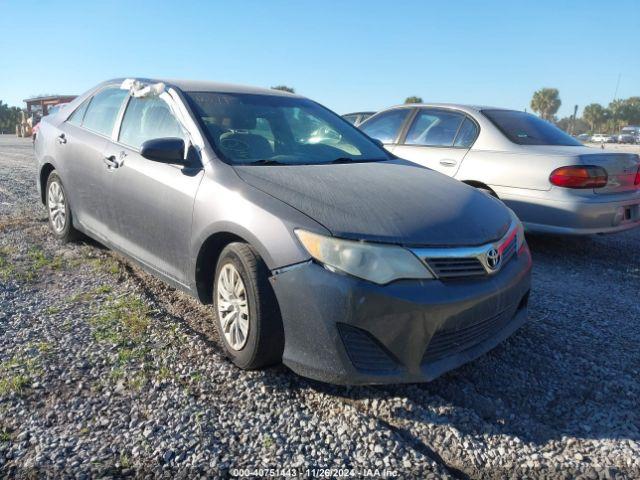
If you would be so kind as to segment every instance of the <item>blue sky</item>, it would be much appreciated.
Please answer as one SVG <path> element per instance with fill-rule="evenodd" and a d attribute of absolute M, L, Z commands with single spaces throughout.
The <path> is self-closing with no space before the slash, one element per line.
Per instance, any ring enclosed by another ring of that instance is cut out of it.
<path fill-rule="evenodd" d="M 637 0 L 605 2 L 523 1 L 335 1 L 189 1 L 171 2 L 135 0 L 124 1 L 0 0 L 0 99 L 12 105 L 22 105 L 22 99 L 39 93 L 81 93 L 102 80 L 123 76 L 139 76 L 204 79 L 269 87 L 283 83 L 339 112 L 380 109 L 403 101 L 409 95 L 420 95 L 426 100 L 486 104 L 522 109 L 528 106 L 533 91 L 544 86 L 559 88 L 562 101 L 561 115 L 570 114 L 575 103 L 582 107 L 591 102 L 610 103 L 620 74 L 619 98 L 640 94 L 640 6 Z"/>

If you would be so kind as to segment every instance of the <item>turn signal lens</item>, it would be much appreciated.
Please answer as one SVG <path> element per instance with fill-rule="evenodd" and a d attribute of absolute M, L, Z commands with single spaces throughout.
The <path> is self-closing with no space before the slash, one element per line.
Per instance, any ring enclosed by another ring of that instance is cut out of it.
<path fill-rule="evenodd" d="M 600 188 L 606 186 L 608 179 L 607 171 L 602 167 L 586 165 L 588 166 L 567 166 L 558 168 L 553 171 L 549 178 L 550 182 L 554 185 L 567 188 L 581 189 L 594 188 Z"/>

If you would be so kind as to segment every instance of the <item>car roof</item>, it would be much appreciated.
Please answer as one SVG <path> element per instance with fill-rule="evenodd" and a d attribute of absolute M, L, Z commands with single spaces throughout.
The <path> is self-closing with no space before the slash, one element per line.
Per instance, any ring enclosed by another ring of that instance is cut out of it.
<path fill-rule="evenodd" d="M 445 103 L 412 103 L 410 104 L 402 104 L 391 107 L 388 109 L 395 108 L 403 108 L 426 107 L 432 108 L 453 109 L 467 112 L 468 113 L 480 112 L 482 110 L 495 110 L 518 111 L 514 109 L 503 108 L 484 105 L 471 105 L 467 104 Z"/>
<path fill-rule="evenodd" d="M 369 114 L 373 114 L 377 112 L 373 111 L 359 111 L 357 112 L 352 112 L 343 114 L 342 116 L 355 115 Z"/>
<path fill-rule="evenodd" d="M 232 84 L 207 81 L 180 79 L 158 78 L 125 77 L 112 80 L 109 83 L 121 82 L 129 78 L 135 79 L 145 83 L 164 83 L 168 86 L 174 87 L 186 92 L 209 92 L 230 93 L 255 94 L 277 96 L 285 96 L 303 98 L 301 96 L 280 90 Z"/>

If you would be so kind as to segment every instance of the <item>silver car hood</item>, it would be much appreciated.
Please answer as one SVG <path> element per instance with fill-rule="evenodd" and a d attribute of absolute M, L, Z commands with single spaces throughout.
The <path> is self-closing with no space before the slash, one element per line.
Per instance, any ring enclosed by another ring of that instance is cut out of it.
<path fill-rule="evenodd" d="M 510 213 L 500 202 L 475 189 L 434 171 L 400 160 L 383 162 L 323 165 L 277 166 L 235 166 L 235 170 L 246 183 L 290 205 L 318 222 L 338 237 L 400 244 L 410 246 L 445 246 L 478 245 L 497 240 L 505 234 L 511 222 Z"/>

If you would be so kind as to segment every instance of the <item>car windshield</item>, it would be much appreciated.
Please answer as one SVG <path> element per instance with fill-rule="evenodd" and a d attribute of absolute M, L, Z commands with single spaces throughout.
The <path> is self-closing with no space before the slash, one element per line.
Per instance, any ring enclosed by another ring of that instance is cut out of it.
<path fill-rule="evenodd" d="M 390 158 L 386 151 L 346 121 L 313 101 L 302 98 L 271 95 L 201 92 L 187 92 L 190 103 L 218 154 L 228 163 L 236 165 L 292 165 L 384 161 Z"/>
<path fill-rule="evenodd" d="M 506 110 L 499 110 L 482 110 L 482 113 L 492 121 L 512 142 L 522 145 L 549 145 L 582 146 L 582 144 L 552 124 L 533 115 L 525 112 Z"/>

